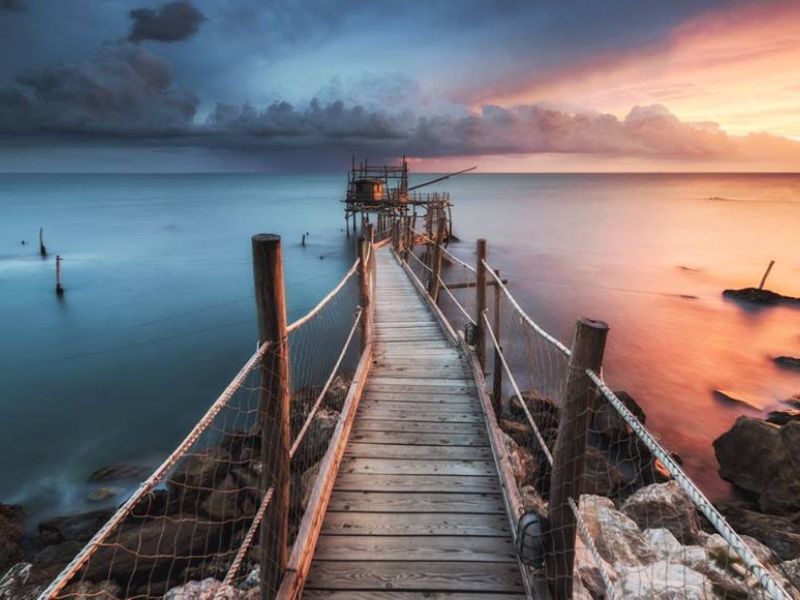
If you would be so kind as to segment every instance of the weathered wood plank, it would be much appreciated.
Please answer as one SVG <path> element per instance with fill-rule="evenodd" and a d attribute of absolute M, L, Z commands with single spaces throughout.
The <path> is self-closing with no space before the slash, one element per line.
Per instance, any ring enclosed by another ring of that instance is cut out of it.
<path fill-rule="evenodd" d="M 384 392 L 370 391 L 365 396 L 365 400 L 369 400 L 379 402 L 417 403 L 440 404 L 460 404 L 465 403 L 470 404 L 474 404 L 478 402 L 476 398 L 470 395 L 464 394 L 424 394 L 397 392 Z"/>
<path fill-rule="evenodd" d="M 474 379 L 463 378 L 462 384 L 454 383 L 453 379 L 426 379 L 422 380 L 415 378 L 407 378 L 401 377 L 385 378 L 375 374 L 370 377 L 370 387 L 383 384 L 398 386 L 407 386 L 411 388 L 422 387 L 427 388 L 432 388 L 441 387 L 448 388 L 457 387 L 475 390 Z M 438 391 L 434 389 L 431 391 Z"/>
<path fill-rule="evenodd" d="M 345 451 L 345 456 L 357 458 L 385 458 L 441 460 L 445 459 L 456 460 L 492 460 L 493 456 L 490 448 L 486 447 L 452 446 L 397 445 L 388 444 L 362 443 L 351 441 Z"/>
<path fill-rule="evenodd" d="M 408 385 L 400 383 L 374 383 L 370 381 L 367 386 L 367 391 L 385 392 L 404 391 L 420 393 L 443 394 L 466 394 L 473 393 L 475 389 L 473 385 L 461 385 L 458 381 L 453 385 L 427 385 L 423 383 L 419 383 L 414 385 Z"/>
<path fill-rule="evenodd" d="M 456 493 L 418 492 L 400 493 L 378 492 L 364 492 L 337 490 L 332 496 L 328 505 L 328 512 L 368 512 L 385 513 L 414 512 L 431 513 L 506 514 L 501 494 Z"/>
<path fill-rule="evenodd" d="M 329 512 L 323 524 L 322 533 L 331 535 L 338 534 L 371 536 L 388 535 L 431 535 L 507 537 L 512 540 L 505 515 L 475 513 L 471 514 L 457 513 L 382 513 L 349 511 L 349 512 Z"/>
<path fill-rule="evenodd" d="M 379 591 L 371 590 L 367 591 L 353 590 L 340 591 L 334 590 L 307 590 L 303 596 L 303 600 L 502 600 L 524 600 L 525 596 L 521 594 L 510 594 L 506 592 L 501 594 L 477 592 L 437 592 L 425 591 L 421 592 L 405 591 Z"/>
<path fill-rule="evenodd" d="M 452 433 L 459 434 L 486 434 L 485 424 L 472 422 L 408 421 L 399 422 L 395 419 L 377 418 L 366 418 L 361 416 L 356 419 L 355 432 L 372 431 L 390 431 L 423 432 L 435 433 L 445 435 Z"/>
<path fill-rule="evenodd" d="M 348 562 L 334 561 L 315 561 L 308 579 L 307 589 L 377 590 L 464 591 L 478 591 L 502 593 L 524 593 L 518 565 L 510 563 L 435 562 L 353 561 Z"/>
<path fill-rule="evenodd" d="M 389 410 L 370 407 L 360 410 L 358 418 L 390 420 L 395 420 L 404 422 L 413 421 L 421 422 L 454 423 L 483 423 L 483 416 L 479 413 L 453 413 L 426 411 L 425 412 L 413 410 Z"/>
<path fill-rule="evenodd" d="M 334 494 L 340 490 L 359 491 L 410 492 L 454 492 L 477 493 L 497 493 L 497 479 L 493 476 L 470 477 L 430 475 L 392 475 L 349 473 L 340 473 L 334 484 Z"/>
<path fill-rule="evenodd" d="M 438 535 L 429 537 L 385 535 L 375 536 L 353 535 L 323 535 L 319 539 L 315 555 L 315 560 L 357 560 L 361 561 L 376 560 L 396 560 L 398 556 L 410 561 L 437 561 L 508 562 L 517 563 L 513 543 L 508 535 L 501 537 L 484 537 L 463 535 L 453 536 Z"/>
<path fill-rule="evenodd" d="M 343 459 L 340 469 L 341 474 L 380 474 L 431 475 L 486 476 L 495 474 L 493 462 L 472 460 L 468 461 L 450 460 L 396 459 L 362 458 L 350 458 Z"/>
<path fill-rule="evenodd" d="M 472 434 L 432 433 L 425 433 L 401 431 L 356 431 L 350 437 L 351 442 L 389 444 L 412 446 L 463 446 L 480 447 L 489 446 L 487 435 L 476 433 Z"/>
<path fill-rule="evenodd" d="M 481 409 L 477 399 L 448 402 L 444 403 L 416 401 L 404 401 L 374 400 L 366 396 L 360 407 L 364 414 L 374 409 L 381 410 L 415 411 L 433 413 L 448 413 L 467 414 L 471 413 L 480 414 Z"/>

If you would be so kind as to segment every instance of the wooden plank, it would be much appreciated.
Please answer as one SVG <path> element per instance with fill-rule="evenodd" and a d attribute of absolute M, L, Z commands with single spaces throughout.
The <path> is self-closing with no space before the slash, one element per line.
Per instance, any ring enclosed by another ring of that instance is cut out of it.
<path fill-rule="evenodd" d="M 350 511 L 348 512 L 329 512 L 323 524 L 323 534 L 361 535 L 366 536 L 403 535 L 436 536 L 434 535 L 499 537 L 506 536 L 512 540 L 505 515 L 475 513 L 471 514 L 457 513 L 383 513 Z"/>
<path fill-rule="evenodd" d="M 490 447 L 450 446 L 401 445 L 352 442 L 346 448 L 345 455 L 350 457 L 367 458 L 383 458 L 440 460 L 444 459 L 455 460 L 491 460 L 493 456 Z"/>
<path fill-rule="evenodd" d="M 342 460 L 339 473 L 346 474 L 428 475 L 487 476 L 495 474 L 493 463 L 486 461 L 432 460 L 402 459 L 356 458 L 349 457 Z"/>
<path fill-rule="evenodd" d="M 380 419 L 360 417 L 356 419 L 355 431 L 359 432 L 368 431 L 395 431 L 418 432 L 431 432 L 443 435 L 452 433 L 459 434 L 485 434 L 486 430 L 482 423 L 460 422 L 419 422 L 409 421 L 399 422 L 393 419 L 380 418 Z"/>
<path fill-rule="evenodd" d="M 478 591 L 502 593 L 524 593 L 517 564 L 509 563 L 436 562 L 430 561 L 414 562 L 364 561 L 341 562 L 337 561 L 315 561 L 307 583 L 308 589 L 377 590 L 466 591 Z"/>
<path fill-rule="evenodd" d="M 387 535 L 375 536 L 351 535 L 322 535 L 318 542 L 315 556 L 315 560 L 344 560 L 348 561 L 395 560 L 400 556 L 405 561 L 438 561 L 507 562 L 516 563 L 516 554 L 510 536 L 499 537 L 455 536 L 434 536 L 428 537 Z"/>
<path fill-rule="evenodd" d="M 460 404 L 465 403 L 477 406 L 478 399 L 473 396 L 465 394 L 423 394 L 396 392 L 380 392 L 370 391 L 365 394 L 365 399 L 378 402 L 419 403 L 434 404 Z"/>
<path fill-rule="evenodd" d="M 340 473 L 334 485 L 334 494 L 341 490 L 358 491 L 407 492 L 454 492 L 477 493 L 497 493 L 497 479 L 493 476 L 470 477 L 429 475 L 393 475 L 346 473 Z"/>
<path fill-rule="evenodd" d="M 371 387 L 378 385 L 385 384 L 397 386 L 399 385 L 411 387 L 422 386 L 426 388 L 444 387 L 445 388 L 457 387 L 461 388 L 474 389 L 474 380 L 471 378 L 462 380 L 463 384 L 454 383 L 452 379 L 428 379 L 422 380 L 415 378 L 408 378 L 400 377 L 386 378 L 375 375 L 369 378 Z M 431 391 L 438 391 L 434 389 Z"/>
<path fill-rule="evenodd" d="M 479 592 L 438 592 L 424 591 L 420 592 L 406 591 L 380 591 L 370 590 L 366 591 L 354 590 L 337 591 L 333 590 L 307 590 L 303 596 L 303 600 L 502 600 L 525 600 L 525 594 L 512 594 L 506 593 L 498 594 Z"/>
<path fill-rule="evenodd" d="M 453 413 L 430 411 L 423 412 L 412 410 L 386 410 L 378 408 L 368 408 L 360 412 L 359 418 L 369 419 L 390 420 L 395 420 L 399 422 L 463 423 L 483 423 L 483 416 L 478 413 L 467 413 L 459 412 Z"/>
<path fill-rule="evenodd" d="M 427 433 L 400 431 L 356 431 L 350 435 L 350 442 L 392 444 L 412 446 L 416 445 L 431 446 L 465 446 L 478 447 L 489 446 L 488 437 L 484 434 L 477 434 Z"/>
<path fill-rule="evenodd" d="M 435 379 L 462 380 L 469 376 L 469 372 L 462 367 L 457 366 L 447 367 L 439 367 L 425 368 L 421 366 L 400 366 L 392 367 L 374 365 L 375 375 L 383 379 L 404 378 L 412 377 L 419 381 Z"/>
<path fill-rule="evenodd" d="M 436 413 L 480 414 L 480 406 L 477 399 L 465 399 L 461 401 L 445 402 L 404 401 L 376 400 L 366 397 L 361 407 L 364 414 L 366 414 L 374 409 L 381 410 L 417 411 L 421 412 Z"/>
<path fill-rule="evenodd" d="M 328 512 L 356 512 L 397 513 L 401 512 L 448 513 L 484 514 L 506 514 L 502 498 L 499 493 L 494 494 L 442 493 L 431 492 L 423 493 L 413 492 L 407 493 L 367 492 L 336 490 L 332 495 L 328 505 Z"/>
<path fill-rule="evenodd" d="M 386 392 L 399 391 L 405 391 L 421 393 L 458 394 L 465 394 L 474 393 L 475 389 L 474 385 L 463 385 L 455 381 L 453 385 L 429 385 L 422 383 L 413 384 L 395 383 L 375 383 L 369 380 L 367 389 L 370 391 L 382 391 Z"/>

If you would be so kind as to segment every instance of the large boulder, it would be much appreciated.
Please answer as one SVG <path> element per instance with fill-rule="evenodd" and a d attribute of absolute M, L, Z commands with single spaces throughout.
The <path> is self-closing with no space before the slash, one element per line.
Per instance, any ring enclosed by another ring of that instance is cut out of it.
<path fill-rule="evenodd" d="M 603 496 L 611 496 L 615 494 L 624 483 L 624 477 L 620 469 L 609 461 L 605 454 L 598 449 L 590 447 L 586 449 L 585 458 L 584 483 L 584 492 L 587 494 Z"/>
<path fill-rule="evenodd" d="M 520 498 L 525 511 L 534 511 L 540 515 L 546 517 L 548 514 L 548 504 L 533 485 L 523 485 L 519 489 Z"/>
<path fill-rule="evenodd" d="M 753 537 L 768 547 L 782 559 L 787 560 L 800 558 L 800 524 L 795 523 L 794 519 L 777 515 L 771 515 L 752 510 L 739 503 L 720 503 L 717 507 L 722 513 L 733 529 L 742 534 Z"/>
<path fill-rule="evenodd" d="M 800 509 L 800 421 L 790 421 L 782 426 L 742 415 L 736 421 L 733 427 L 714 441 L 715 454 L 720 465 L 720 475 L 738 487 L 757 496 L 759 508 L 766 513 L 784 514 Z"/>
<path fill-rule="evenodd" d="M 680 563 L 666 559 L 662 559 L 646 565 L 625 565 L 618 568 L 619 579 L 617 585 L 618 597 L 628 600 L 705 600 L 716 597 L 713 586 L 710 580 L 702 574 Z"/>
<path fill-rule="evenodd" d="M 8 568 L 24 559 L 24 555 L 21 545 L 24 532 L 23 521 L 24 512 L 20 506 L 3 504 L 0 504 L 0 575 L 4 574 Z"/>
<path fill-rule="evenodd" d="M 523 422 L 510 419 L 500 419 L 498 423 L 503 432 L 513 439 L 518 444 L 525 447 L 530 447 L 532 443 L 535 443 L 533 432 L 530 426 L 527 422 Z"/>
<path fill-rule="evenodd" d="M 227 477 L 229 469 L 234 461 L 229 451 L 221 446 L 213 446 L 188 455 L 182 459 L 177 468 L 167 481 L 167 486 L 169 490 L 186 498 L 200 496 L 217 487 Z"/>
<path fill-rule="evenodd" d="M 210 519 L 223 523 L 229 523 L 235 525 L 242 525 L 245 520 L 252 518 L 255 514 L 257 507 L 255 503 L 241 486 L 238 479 L 229 474 L 205 499 L 201 505 L 202 510 L 207 513 Z"/>
<path fill-rule="evenodd" d="M 36 577 L 34 564 L 21 562 L 16 564 L 6 571 L 4 575 L 0 578 L 0 600 L 36 600 L 49 582 L 45 579 L 40 579 Z"/>
<path fill-rule="evenodd" d="M 599 403 L 592 415 L 591 424 L 591 430 L 596 433 L 608 439 L 617 439 L 628 436 L 631 432 L 630 428 L 614 407 L 608 402 L 603 401 Z M 633 398 L 626 391 L 616 391 L 615 394 L 643 425 L 644 425 L 646 416 L 644 411 Z"/>
<path fill-rule="evenodd" d="M 301 457 L 302 464 L 310 464 L 321 459 L 325 453 L 339 420 L 340 414 L 336 411 L 326 407 L 321 407 L 314 416 L 306 433 L 304 438 L 300 444 L 297 457 Z"/>
<path fill-rule="evenodd" d="M 557 429 L 559 417 L 559 409 L 553 400 L 545 397 L 537 392 L 532 390 L 522 392 L 522 400 L 530 413 L 539 430 L 543 432 L 552 429 Z M 527 418 L 523 407 L 518 396 L 512 396 L 509 401 L 510 416 L 515 420 L 525 423 Z"/>
<path fill-rule="evenodd" d="M 593 495 L 582 495 L 580 501 L 580 513 L 594 542 L 601 557 L 609 563 L 615 566 L 619 564 L 634 565 L 646 564 L 655 560 L 656 556 L 642 533 L 635 522 L 626 515 L 616 509 L 612 501 L 605 497 Z"/>
<path fill-rule="evenodd" d="M 136 518 L 124 525 L 119 533 L 114 535 L 114 544 L 100 548 L 91 559 L 86 568 L 86 581 L 104 581 L 111 578 L 126 586 L 129 582 L 146 581 L 160 581 L 169 571 L 175 575 L 181 571 L 179 567 L 190 565 L 194 557 L 203 556 L 208 553 L 208 548 L 219 548 L 223 528 L 205 518 L 186 514 L 179 514 L 169 517 L 159 517 L 144 521 Z"/>
<path fill-rule="evenodd" d="M 72 541 L 66 541 L 61 543 L 47 546 L 38 552 L 34 557 L 32 561 L 38 570 L 42 572 L 47 579 L 54 579 L 63 569 L 80 551 L 84 547 L 84 542 Z"/>
<path fill-rule="evenodd" d="M 53 517 L 43 522 L 38 525 L 38 541 L 41 546 L 45 546 L 62 543 L 66 541 L 88 542 L 94 535 L 108 520 L 114 513 L 115 509 L 102 509 L 70 515 Z"/>
<path fill-rule="evenodd" d="M 121 600 L 123 597 L 122 589 L 120 585 L 113 582 L 92 583 L 90 582 L 80 581 L 66 587 L 63 592 L 59 597 L 68 598 L 71 600 L 94 600 L 98 599 L 107 600 Z"/>
<path fill-rule="evenodd" d="M 692 502 L 675 481 L 671 481 L 664 483 L 652 484 L 638 490 L 624 501 L 622 511 L 639 525 L 641 529 L 658 528 L 668 529 L 682 544 L 689 544 L 694 542 L 700 529 L 695 507 Z"/>
<path fill-rule="evenodd" d="M 324 404 L 331 409 L 338 412 L 342 412 L 352 378 L 352 374 L 343 373 L 336 376 L 332 381 L 326 393 L 324 400 Z"/>

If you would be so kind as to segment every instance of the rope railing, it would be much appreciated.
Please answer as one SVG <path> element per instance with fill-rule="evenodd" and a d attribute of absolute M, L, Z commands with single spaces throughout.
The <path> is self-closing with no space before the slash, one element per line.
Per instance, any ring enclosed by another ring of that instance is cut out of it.
<path fill-rule="evenodd" d="M 484 368 L 492 375 L 491 397 L 506 444 L 505 455 L 510 462 L 524 510 L 544 510 L 543 517 L 552 519 L 548 537 L 561 540 L 549 553 L 543 574 L 558 597 L 566 588 L 576 595 L 587 593 L 596 598 L 655 597 L 764 597 L 774 599 L 800 597 L 800 592 L 789 595 L 790 582 L 774 562 L 761 562 L 770 550 L 762 545 L 759 553 L 737 533 L 636 416 L 628 396 L 624 401 L 605 384 L 598 368 L 580 366 L 587 352 L 572 350 L 532 319 L 523 309 L 501 277 L 486 260 L 479 259 L 477 270 L 443 248 L 439 250 L 457 270 L 477 277 L 463 282 L 438 274 L 438 288 L 447 304 L 455 305 L 447 318 L 464 318 L 466 323 L 479 324 L 487 344 L 494 356 L 494 367 L 488 359 Z M 495 291 L 474 314 L 451 288 L 474 288 L 482 276 Z M 404 252 L 411 276 L 423 286 L 420 265 L 433 272 L 412 250 Z M 437 242 L 426 233 L 414 232 L 416 240 L 424 242 L 428 252 Z M 504 386 L 510 386 L 508 403 L 501 395 Z M 623 552 L 614 540 L 633 545 Z M 579 400 L 583 408 L 563 408 Z M 563 478 L 578 477 L 583 483 L 570 482 Z M 585 548 L 576 554 L 576 541 Z M 550 506 L 555 497 L 564 504 Z M 562 422 L 576 418 L 575 426 Z M 704 526 L 698 516 L 708 520 Z"/>
<path fill-rule="evenodd" d="M 320 462 L 331 442 L 363 346 L 353 341 L 367 325 L 363 288 L 371 298 L 374 281 L 374 249 L 367 243 L 362 264 L 357 259 L 340 280 L 309 312 L 286 327 L 284 337 L 263 342 L 180 444 L 109 519 L 51 583 L 41 592 L 40 600 L 114 597 L 146 600 L 165 597 L 194 597 L 200 587 L 207 598 L 231 598 L 255 585 L 269 593 L 276 592 L 284 566 L 271 548 L 284 543 L 286 557 L 305 513 L 308 493 L 316 484 Z M 286 461 L 281 463 L 281 429 L 263 410 L 276 407 L 285 392 L 288 396 Z M 285 535 L 273 528 L 285 518 Z M 281 373 L 281 361 L 288 363 L 288 378 Z M 276 236 L 263 236 L 272 245 Z"/>

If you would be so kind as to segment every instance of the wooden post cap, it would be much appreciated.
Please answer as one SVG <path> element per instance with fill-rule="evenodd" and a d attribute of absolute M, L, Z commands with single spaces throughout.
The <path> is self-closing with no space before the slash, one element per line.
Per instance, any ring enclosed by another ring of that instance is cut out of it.
<path fill-rule="evenodd" d="M 277 234 L 265 233 L 260 233 L 252 236 L 252 240 L 253 244 L 269 244 L 280 243 L 281 236 Z"/>

